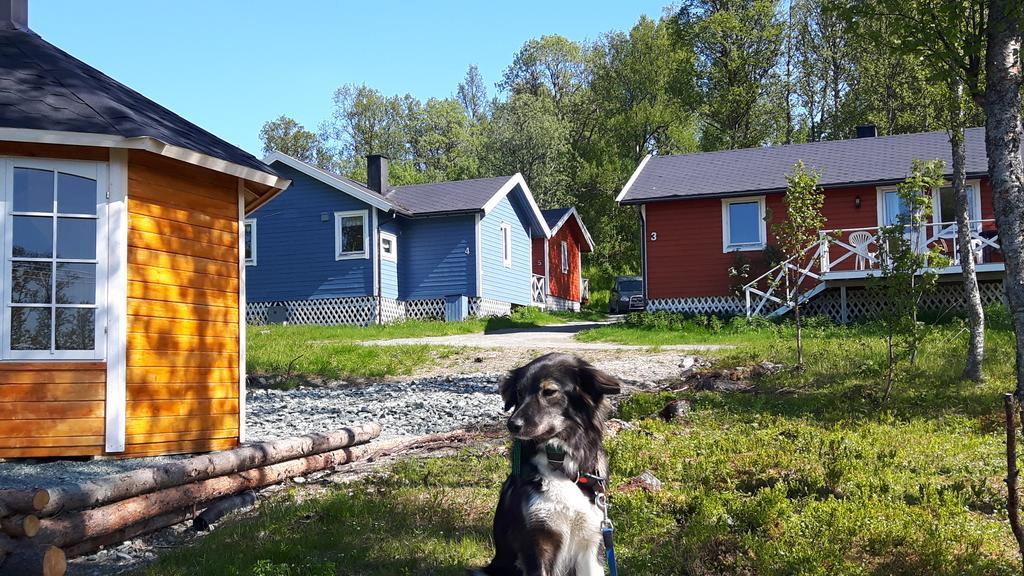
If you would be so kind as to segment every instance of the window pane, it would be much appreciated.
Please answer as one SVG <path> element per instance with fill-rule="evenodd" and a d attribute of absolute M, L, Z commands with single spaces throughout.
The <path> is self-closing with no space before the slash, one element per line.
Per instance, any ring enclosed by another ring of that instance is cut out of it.
<path fill-rule="evenodd" d="M 56 311 L 56 331 L 55 346 L 56 350 L 94 350 L 95 330 L 95 309 L 59 308 Z"/>
<path fill-rule="evenodd" d="M 909 216 L 909 209 L 901 200 L 897 192 L 893 191 L 885 192 L 884 203 L 885 201 L 885 225 L 891 226 L 899 223 L 899 216 Z"/>
<path fill-rule="evenodd" d="M 954 191 L 952 187 L 941 187 L 939 194 L 939 221 L 943 223 L 950 223 L 956 221 L 956 203 Z"/>
<path fill-rule="evenodd" d="M 244 250 L 245 252 L 245 260 L 252 260 L 252 227 L 250 223 L 244 224 L 245 238 Z"/>
<path fill-rule="evenodd" d="M 97 184 L 95 180 L 67 174 L 62 173 L 58 174 L 57 200 L 58 212 L 66 214 L 81 214 L 96 215 L 97 205 Z"/>
<path fill-rule="evenodd" d="M 16 261 L 11 263 L 12 287 L 10 299 L 12 304 L 22 303 L 47 304 L 51 302 L 52 288 L 52 262 L 20 262 Z"/>
<path fill-rule="evenodd" d="M 760 211 L 758 202 L 729 203 L 730 244 L 755 244 L 761 242 L 760 233 Z"/>
<path fill-rule="evenodd" d="M 51 217 L 15 216 L 13 220 L 13 237 L 12 256 L 17 257 L 46 258 L 52 257 L 52 229 L 53 223 Z M 95 244 L 95 238 L 92 243 Z"/>
<path fill-rule="evenodd" d="M 96 264 L 69 263 L 56 263 L 56 303 L 61 304 L 95 304 L 96 284 Z"/>
<path fill-rule="evenodd" d="M 13 210 L 17 212 L 42 212 L 53 213 L 53 173 L 49 171 L 23 168 L 14 168 Z"/>
<path fill-rule="evenodd" d="M 11 350 L 51 350 L 51 308 L 35 308 L 11 307 Z"/>
<path fill-rule="evenodd" d="M 97 220 L 93 219 L 57 218 L 57 258 L 66 259 L 86 259 L 90 260 L 96 258 L 96 236 Z"/>
<path fill-rule="evenodd" d="M 364 244 L 363 235 L 363 218 L 359 216 L 350 216 L 342 218 L 342 252 L 347 253 L 362 252 Z"/>

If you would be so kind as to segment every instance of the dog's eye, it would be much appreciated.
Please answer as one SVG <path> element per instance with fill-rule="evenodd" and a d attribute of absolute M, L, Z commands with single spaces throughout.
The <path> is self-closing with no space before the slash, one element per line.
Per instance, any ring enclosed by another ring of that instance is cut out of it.
<path fill-rule="evenodd" d="M 545 397 L 551 397 L 555 395 L 558 391 L 556 388 L 544 388 L 542 391 L 542 396 Z"/>

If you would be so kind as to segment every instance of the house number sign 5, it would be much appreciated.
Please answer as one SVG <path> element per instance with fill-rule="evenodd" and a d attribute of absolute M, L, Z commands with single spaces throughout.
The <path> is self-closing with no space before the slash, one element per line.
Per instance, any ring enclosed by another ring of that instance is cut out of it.
<path fill-rule="evenodd" d="M 657 233 L 656 231 L 652 231 L 650 234 L 650 240 L 652 241 L 656 241 L 657 239 Z"/>

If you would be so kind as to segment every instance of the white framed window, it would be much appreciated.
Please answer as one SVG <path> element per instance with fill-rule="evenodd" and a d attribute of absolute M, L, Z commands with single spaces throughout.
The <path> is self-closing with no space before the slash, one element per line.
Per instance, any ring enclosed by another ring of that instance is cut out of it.
<path fill-rule="evenodd" d="M 561 265 L 561 270 L 563 274 L 567 274 L 569 272 L 568 245 L 566 241 L 561 241 L 560 247 Z"/>
<path fill-rule="evenodd" d="M 257 266 L 257 223 L 256 219 L 246 219 L 244 222 L 244 240 L 245 262 L 246 266 Z"/>
<path fill-rule="evenodd" d="M 105 163 L 25 159 L 0 160 L 0 244 L 3 258 L 3 275 L 0 284 L 0 301 L 3 305 L 0 358 L 18 360 L 96 360 L 105 358 L 107 252 L 106 201 L 108 167 Z"/>
<path fill-rule="evenodd" d="M 765 218 L 765 196 L 722 199 L 723 252 L 763 250 L 767 243 L 767 234 Z"/>
<path fill-rule="evenodd" d="M 943 237 L 956 237 L 955 197 L 951 183 L 947 183 L 932 190 L 932 215 L 931 219 L 936 228 L 936 232 Z M 897 187 L 893 186 L 878 187 L 878 226 L 891 226 L 898 223 L 899 217 L 909 215 L 909 209 L 902 201 L 899 196 Z M 981 207 L 980 184 L 979 180 L 969 180 L 964 183 L 967 190 L 968 200 L 969 219 L 973 221 L 981 220 Z M 974 226 L 980 230 L 980 223 L 975 222 Z"/>
<path fill-rule="evenodd" d="M 368 214 L 367 210 L 335 212 L 335 255 L 337 260 L 368 258 L 369 238 L 367 228 Z"/>
<path fill-rule="evenodd" d="M 397 262 L 397 238 L 395 234 L 384 232 L 380 232 L 380 245 L 381 259 L 386 261 Z"/>
<path fill-rule="evenodd" d="M 508 223 L 502 223 L 500 227 L 501 235 L 502 257 L 504 267 L 512 268 L 512 226 Z"/>

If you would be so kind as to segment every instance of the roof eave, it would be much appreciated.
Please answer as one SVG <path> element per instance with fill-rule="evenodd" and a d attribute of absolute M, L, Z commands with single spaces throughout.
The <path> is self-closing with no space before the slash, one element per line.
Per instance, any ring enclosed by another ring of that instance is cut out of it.
<path fill-rule="evenodd" d="M 397 211 L 397 207 L 391 202 L 382 196 L 368 189 L 364 189 L 352 183 L 341 179 L 308 163 L 283 153 L 275 151 L 266 156 L 264 162 L 269 165 L 280 163 L 338 190 L 379 209 L 386 211 Z"/>
<path fill-rule="evenodd" d="M 544 234 L 544 238 L 549 238 L 553 235 L 548 225 L 535 200 L 529 187 L 521 173 L 517 173 L 508 179 L 488 201 L 482 208 L 483 213 L 486 215 L 513 189 L 519 184 L 527 201 L 530 212 L 535 222 Z"/>
<path fill-rule="evenodd" d="M 673 201 L 702 198 L 725 198 L 763 194 L 784 193 L 786 188 L 771 188 L 709 193 L 700 193 L 681 195 L 669 195 L 645 198 L 623 199 L 619 201 L 619 205 L 640 205 L 668 201 Z M 841 188 L 857 186 L 882 186 L 895 185 L 903 182 L 906 178 L 895 178 L 891 179 L 862 181 L 838 182 L 818 185 L 824 189 Z M 988 177 L 988 171 L 980 172 L 967 172 L 965 177 L 974 179 Z M 951 178 L 953 174 L 947 174 L 943 176 Z"/>
<path fill-rule="evenodd" d="M 0 127 L 0 141 L 59 145 L 142 150 L 237 177 L 281 190 L 289 185 L 290 181 L 281 176 L 231 162 L 213 156 L 170 144 L 149 136 L 135 137 L 126 137 L 113 135 L 73 132 Z"/>

